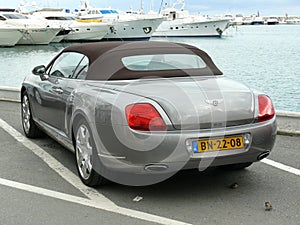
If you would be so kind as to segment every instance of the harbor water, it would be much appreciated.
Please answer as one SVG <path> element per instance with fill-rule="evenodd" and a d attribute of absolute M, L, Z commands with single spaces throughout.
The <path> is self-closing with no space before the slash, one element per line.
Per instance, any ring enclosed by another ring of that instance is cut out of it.
<path fill-rule="evenodd" d="M 152 38 L 153 41 L 159 40 L 168 41 L 181 42 L 194 45 L 204 50 L 211 56 L 213 60 L 226 76 L 242 82 L 266 93 L 271 97 L 277 110 L 300 112 L 300 25 L 275 25 L 273 26 L 261 25 L 259 26 L 240 26 L 236 28 L 230 28 L 222 38 Z M 18 46 L 6 48 L 0 48 L 0 86 L 20 87 L 25 76 L 30 73 L 34 66 L 48 63 L 52 57 L 65 47 L 74 43 L 59 43 L 45 46 Z"/>

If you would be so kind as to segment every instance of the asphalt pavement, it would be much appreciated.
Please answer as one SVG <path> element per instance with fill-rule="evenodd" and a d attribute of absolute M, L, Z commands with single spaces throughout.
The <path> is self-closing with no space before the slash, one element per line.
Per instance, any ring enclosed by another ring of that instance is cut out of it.
<path fill-rule="evenodd" d="M 71 224 L 226 224 L 283 224 L 300 225 L 300 138 L 297 134 L 300 118 L 294 117 L 278 117 L 279 131 L 290 131 L 277 136 L 276 144 L 267 161 L 255 163 L 246 170 L 238 171 L 226 171 L 216 168 L 212 168 L 200 173 L 196 170 L 190 171 L 182 171 L 164 182 L 146 187 L 132 187 L 111 183 L 95 189 L 88 188 L 81 184 L 76 171 L 73 154 L 48 137 L 31 140 L 24 137 L 21 125 L 20 110 L 20 104 L 16 103 L 0 101 L 0 219 L 0 225 Z M 268 211 L 265 208 L 265 202 L 270 202 L 272 209 Z"/>

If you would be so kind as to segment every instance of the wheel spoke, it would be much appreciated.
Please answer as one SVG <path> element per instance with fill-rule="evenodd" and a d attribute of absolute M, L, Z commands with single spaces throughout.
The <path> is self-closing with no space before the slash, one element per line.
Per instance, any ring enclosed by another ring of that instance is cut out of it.
<path fill-rule="evenodd" d="M 23 97 L 22 108 L 22 112 L 23 126 L 26 133 L 28 133 L 30 129 L 30 117 L 31 119 L 30 107 L 27 95 L 24 95 Z"/>
<path fill-rule="evenodd" d="M 76 135 L 76 152 L 77 166 L 79 170 L 79 172 L 82 178 L 87 180 L 90 176 L 92 171 L 92 165 L 91 160 L 92 152 L 91 137 L 88 128 L 83 124 L 82 123 L 77 130 Z"/>

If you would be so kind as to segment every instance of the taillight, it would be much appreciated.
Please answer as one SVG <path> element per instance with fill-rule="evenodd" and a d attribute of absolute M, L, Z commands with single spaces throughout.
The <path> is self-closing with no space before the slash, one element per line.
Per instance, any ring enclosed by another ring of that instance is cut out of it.
<path fill-rule="evenodd" d="M 258 98 L 258 103 L 259 111 L 258 118 L 258 122 L 261 122 L 269 120 L 273 118 L 275 114 L 275 111 L 271 100 L 268 96 L 264 95 L 259 95 Z"/>
<path fill-rule="evenodd" d="M 135 130 L 148 131 L 165 131 L 166 129 L 166 125 L 158 111 L 154 108 L 154 106 L 148 103 L 135 103 L 137 104 L 133 104 L 126 106 L 126 116 L 129 127 Z"/>

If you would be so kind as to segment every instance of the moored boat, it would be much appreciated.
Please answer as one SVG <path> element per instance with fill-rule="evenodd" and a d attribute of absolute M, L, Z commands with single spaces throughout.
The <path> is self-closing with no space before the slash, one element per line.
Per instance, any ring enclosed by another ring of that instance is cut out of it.
<path fill-rule="evenodd" d="M 83 40 L 87 41 L 92 40 L 101 40 L 107 33 L 110 27 L 110 24 L 99 21 L 89 21 L 88 23 L 77 19 L 74 14 L 64 12 L 61 10 L 48 9 L 44 9 L 32 14 L 36 17 L 46 19 L 49 23 L 57 25 L 65 28 L 69 28 L 70 32 L 64 35 L 64 40 L 73 41 Z"/>
<path fill-rule="evenodd" d="M 136 15 L 129 13 L 122 12 L 118 10 L 109 8 L 97 8 L 89 6 L 89 1 L 85 0 L 86 1 L 81 1 L 82 6 L 78 13 L 79 18 L 83 20 L 96 20 L 98 19 L 104 22 L 112 24 L 112 26 L 103 39 L 104 40 L 145 40 L 149 39 L 164 19 L 162 16 L 149 16 L 142 14 Z"/>
<path fill-rule="evenodd" d="M 193 16 L 189 14 L 187 10 L 183 9 L 185 5 L 184 0 L 177 0 L 171 8 L 166 7 L 162 10 L 161 14 L 167 18 L 167 20 L 163 21 L 157 29 L 152 36 L 155 37 L 221 37 L 223 33 L 228 27 L 231 18 L 212 18 L 201 16 Z M 177 7 L 180 6 L 180 8 Z"/>
<path fill-rule="evenodd" d="M 0 22 L 0 46 L 13 46 L 19 41 L 22 36 L 22 34 L 19 30 L 19 29 L 13 27 L 6 24 L 1 21 Z"/>
<path fill-rule="evenodd" d="M 279 22 L 278 18 L 274 17 L 270 17 L 266 20 L 266 24 L 269 25 L 275 25 L 279 24 Z"/>
<path fill-rule="evenodd" d="M 263 18 L 259 16 L 255 16 L 257 17 L 254 17 L 253 21 L 253 25 L 264 25 L 265 22 Z"/>
<path fill-rule="evenodd" d="M 51 27 L 42 21 L 40 20 L 32 19 L 26 16 L 19 13 L 13 12 L 0 12 L 0 15 L 1 19 L 4 23 L 16 28 L 19 29 L 22 34 L 22 36 L 17 43 L 18 44 L 49 44 L 56 36 L 61 30 L 61 28 L 59 27 Z"/>
<path fill-rule="evenodd" d="M 300 18 L 295 18 L 291 19 L 287 19 L 286 21 L 286 24 L 300 24 Z"/>

